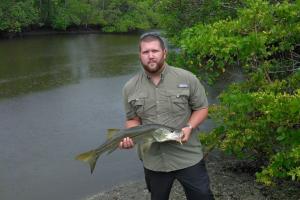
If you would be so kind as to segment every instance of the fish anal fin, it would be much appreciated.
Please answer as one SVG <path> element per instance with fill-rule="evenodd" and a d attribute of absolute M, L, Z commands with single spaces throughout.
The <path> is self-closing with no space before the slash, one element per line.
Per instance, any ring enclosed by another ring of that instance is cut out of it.
<path fill-rule="evenodd" d="M 107 139 L 111 139 L 114 135 L 117 135 L 115 134 L 121 130 L 119 129 L 114 129 L 110 128 L 112 129 L 107 129 Z"/>

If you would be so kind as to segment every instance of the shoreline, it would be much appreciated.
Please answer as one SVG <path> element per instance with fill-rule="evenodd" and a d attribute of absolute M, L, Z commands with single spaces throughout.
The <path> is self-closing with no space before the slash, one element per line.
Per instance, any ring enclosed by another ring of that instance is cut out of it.
<path fill-rule="evenodd" d="M 282 183 L 276 187 L 273 188 L 264 186 L 255 182 L 255 176 L 247 172 L 244 172 L 240 166 L 240 162 L 221 153 L 214 150 L 206 159 L 206 166 L 210 177 L 211 187 L 216 200 L 290 200 L 300 200 L 300 184 L 286 183 Z M 138 181 L 132 181 L 118 185 L 110 189 L 111 190 L 102 191 L 97 194 L 92 195 L 82 199 L 83 200 L 137 200 L 150 199 L 150 195 L 147 190 L 144 180 L 140 180 Z M 179 182 L 175 181 L 171 191 L 169 200 L 185 200 L 186 198 L 183 190 Z"/>
<path fill-rule="evenodd" d="M 105 32 L 100 28 L 96 28 L 90 27 L 86 28 L 78 27 L 73 27 L 66 30 L 57 30 L 50 28 L 39 28 L 28 30 L 23 30 L 20 32 L 0 32 L 0 40 L 7 40 L 16 38 L 20 38 L 28 36 L 37 36 L 56 35 L 64 35 L 83 34 L 117 34 L 115 35 L 122 34 L 136 34 L 144 32 L 142 30 L 138 30 L 129 32 Z"/>

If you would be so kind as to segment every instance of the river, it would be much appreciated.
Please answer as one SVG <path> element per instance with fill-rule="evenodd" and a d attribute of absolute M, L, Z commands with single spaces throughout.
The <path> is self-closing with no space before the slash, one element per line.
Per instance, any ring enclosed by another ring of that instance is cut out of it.
<path fill-rule="evenodd" d="M 123 110 L 121 91 L 124 84 L 132 75 L 140 69 L 137 51 L 138 35 L 84 34 L 82 35 L 60 35 L 28 37 L 10 40 L 0 40 L 0 162 L 0 200 L 35 200 L 39 199 L 50 200 L 80 200 L 121 183 L 143 179 L 142 166 L 134 150 L 115 151 L 109 156 L 104 156 L 99 159 L 94 174 L 90 175 L 89 166 L 73 159 L 77 154 L 98 146 L 105 138 L 106 128 L 123 127 L 125 117 Z M 225 83 L 221 82 L 213 88 L 208 88 L 210 104 L 215 102 L 215 98 L 224 87 Z M 209 129 L 212 125 L 208 119 L 202 128 Z"/>
<path fill-rule="evenodd" d="M 29 200 L 42 199 L 49 200 L 58 199 L 71 200 L 82 199 L 87 196 L 108 188 L 116 184 L 130 180 L 141 179 L 143 175 L 142 168 L 134 150 L 126 151 L 117 151 L 100 159 L 93 175 L 90 175 L 88 165 L 74 160 L 76 154 L 97 146 L 105 139 L 106 128 L 122 128 L 125 118 L 122 103 L 121 90 L 123 85 L 133 73 L 140 69 L 137 54 L 137 46 L 138 36 L 132 35 L 104 35 L 91 34 L 87 35 L 69 35 L 39 36 L 0 41 L 0 162 L 0 200 L 13 200 L 18 199 Z"/>

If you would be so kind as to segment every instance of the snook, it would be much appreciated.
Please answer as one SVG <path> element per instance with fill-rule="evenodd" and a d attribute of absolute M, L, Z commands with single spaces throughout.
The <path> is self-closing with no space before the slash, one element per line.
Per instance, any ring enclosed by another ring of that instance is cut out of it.
<path fill-rule="evenodd" d="M 97 160 L 103 153 L 107 152 L 107 154 L 111 153 L 118 148 L 119 144 L 124 137 L 129 137 L 133 140 L 135 144 L 141 144 L 145 142 L 157 142 L 176 141 L 181 143 L 181 137 L 182 133 L 181 130 L 174 129 L 170 127 L 162 125 L 156 124 L 150 124 L 146 125 L 142 125 L 127 129 L 108 129 L 108 139 L 102 144 L 97 148 L 81 154 L 77 155 L 75 160 L 79 160 L 88 163 L 90 166 L 91 173 L 93 173 Z"/>

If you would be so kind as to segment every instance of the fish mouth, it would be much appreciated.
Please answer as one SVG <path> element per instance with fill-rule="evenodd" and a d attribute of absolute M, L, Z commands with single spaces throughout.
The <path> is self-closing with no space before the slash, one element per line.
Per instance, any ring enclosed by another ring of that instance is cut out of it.
<path fill-rule="evenodd" d="M 154 139 L 158 142 L 174 141 L 181 142 L 182 132 L 180 132 L 172 130 L 172 131 L 167 129 L 161 128 L 162 129 L 157 129 L 153 134 Z"/>

